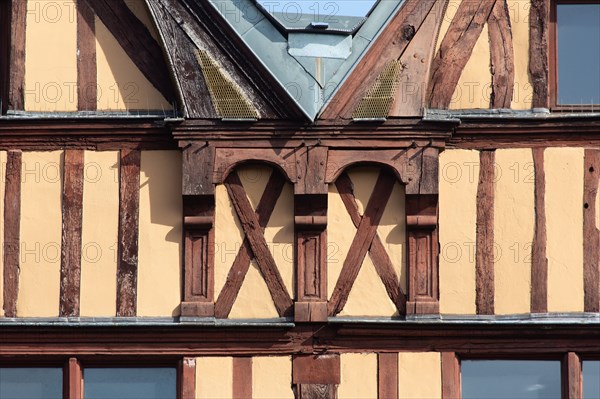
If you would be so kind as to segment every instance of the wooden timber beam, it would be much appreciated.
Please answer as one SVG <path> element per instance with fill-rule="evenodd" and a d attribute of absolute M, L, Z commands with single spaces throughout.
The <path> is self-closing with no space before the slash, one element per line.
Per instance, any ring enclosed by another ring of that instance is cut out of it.
<path fill-rule="evenodd" d="M 152 36 L 146 27 L 129 8 L 124 0 L 85 0 L 89 6 L 95 13 L 116 39 L 120 45 L 137 67 L 153 86 L 164 96 L 167 101 L 173 101 L 175 97 L 170 78 L 170 74 L 165 63 L 163 52 L 159 44 Z"/>

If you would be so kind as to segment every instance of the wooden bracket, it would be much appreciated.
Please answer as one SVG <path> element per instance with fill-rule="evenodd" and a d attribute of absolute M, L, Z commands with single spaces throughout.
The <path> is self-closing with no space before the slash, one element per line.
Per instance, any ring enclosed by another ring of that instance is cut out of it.
<path fill-rule="evenodd" d="M 321 398 L 332 399 L 337 397 L 336 392 L 341 379 L 340 366 L 340 355 L 328 354 L 326 355 L 297 355 L 292 357 L 292 381 L 296 388 L 298 398 Z"/>
<path fill-rule="evenodd" d="M 406 200 L 407 217 L 408 265 L 409 270 L 408 281 L 408 291 L 407 314 L 439 314 L 438 256 L 437 211 L 438 195 L 407 195 Z"/>

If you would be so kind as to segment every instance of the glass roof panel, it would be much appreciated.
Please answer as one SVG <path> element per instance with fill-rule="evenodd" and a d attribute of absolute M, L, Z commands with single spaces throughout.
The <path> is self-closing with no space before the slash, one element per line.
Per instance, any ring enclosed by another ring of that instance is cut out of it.
<path fill-rule="evenodd" d="M 353 33 L 364 21 L 379 0 L 256 0 L 261 7 L 285 29 L 289 31 L 300 30 L 312 30 L 319 29 L 330 32 Z"/>

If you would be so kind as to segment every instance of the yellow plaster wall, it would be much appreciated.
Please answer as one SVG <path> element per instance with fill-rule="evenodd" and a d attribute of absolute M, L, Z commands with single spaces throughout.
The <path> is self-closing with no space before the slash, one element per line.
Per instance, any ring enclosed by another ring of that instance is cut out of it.
<path fill-rule="evenodd" d="M 97 106 L 98 110 L 156 110 L 171 109 L 171 106 L 158 90 L 148 81 L 121 47 L 106 26 L 96 16 L 96 41 L 98 97 Z"/>
<path fill-rule="evenodd" d="M 81 316 L 116 316 L 116 284 L 117 262 L 118 221 L 119 209 L 119 151 L 98 152 L 94 151 L 85 151 L 83 205 L 80 310 Z"/>
<path fill-rule="evenodd" d="M 534 174 L 533 161 L 531 149 L 507 149 L 496 151 L 495 159 L 496 163 L 496 172 L 494 221 L 495 262 L 494 266 L 495 282 L 495 314 L 501 314 L 530 313 L 531 275 L 531 249 L 534 232 L 535 215 L 534 210 Z"/>
<path fill-rule="evenodd" d="M 421 353 L 399 353 L 399 397 L 403 399 L 434 399 L 442 397 L 441 390 L 441 360 L 440 353 L 436 352 L 425 352 Z"/>
<path fill-rule="evenodd" d="M 196 399 L 228 399 L 233 397 L 232 394 L 233 379 L 232 374 L 232 357 L 200 357 L 196 359 Z"/>
<path fill-rule="evenodd" d="M 293 188 L 290 183 L 286 183 L 265 230 L 265 238 L 290 296 L 294 294 L 294 252 L 293 248 L 294 234 L 293 203 Z M 216 206 L 215 215 L 215 298 L 221 292 L 229 271 L 244 239 L 244 234 L 226 189 L 224 185 L 217 185 L 215 195 Z M 230 314 L 229 318 L 269 318 L 278 317 L 272 298 L 256 264 L 253 260 Z M 236 169 L 252 207 L 256 208 L 264 191 L 272 172 L 270 167 L 251 165 L 245 165 Z"/>
<path fill-rule="evenodd" d="M 351 398 L 377 398 L 378 392 L 377 363 L 377 354 L 373 353 L 363 354 L 346 353 L 340 355 L 341 377 L 341 382 L 338 388 L 338 398 L 342 399 Z"/>
<path fill-rule="evenodd" d="M 182 228 L 181 153 L 177 151 L 142 151 L 141 156 L 140 185 L 139 236 L 137 311 L 138 316 L 178 316 L 181 298 L 182 248 Z"/>
<path fill-rule="evenodd" d="M 292 388 L 292 367 L 291 356 L 280 356 L 276 357 L 252 357 L 252 397 L 255 399 L 293 399 L 294 395 Z"/>
<path fill-rule="evenodd" d="M 4 261 L 3 251 L 4 245 L 4 203 L 5 189 L 6 177 L 5 170 L 6 172 L 7 152 L 5 151 L 0 151 L 0 221 L 2 221 L 0 224 L 0 317 L 4 317 L 3 304 L 3 292 L 4 292 L 3 288 L 4 272 L 3 273 Z"/>
<path fill-rule="evenodd" d="M 532 105 L 533 85 L 532 87 L 529 71 L 529 18 L 530 2 L 521 0 L 508 0 L 507 3 L 511 20 L 511 26 L 513 41 L 514 67 L 515 79 L 513 97 L 511 104 L 511 109 L 530 109 Z"/>
<path fill-rule="evenodd" d="M 440 303 L 440 312 L 444 314 L 475 314 L 476 277 L 475 268 L 477 193 L 479 170 L 479 152 L 472 150 L 446 150 L 440 154 L 439 203 L 439 239 L 440 245 L 439 268 Z"/>
<path fill-rule="evenodd" d="M 51 152 L 24 152 L 22 158 L 21 207 L 20 236 L 20 260 L 19 293 L 17 303 L 17 313 L 19 317 L 57 317 L 59 312 L 61 241 L 62 220 L 61 205 L 63 164 L 62 151 Z"/>
<path fill-rule="evenodd" d="M 369 254 L 367 254 L 348 297 L 348 301 L 339 316 L 392 316 L 397 314 L 397 310 L 387 294 L 385 288 L 378 275 Z M 328 295 L 331 296 L 340 273 L 345 259 L 357 230 L 348 213 L 334 184 L 329 186 L 328 209 Z M 401 286 L 406 293 L 406 270 L 405 195 L 403 186 L 396 182 L 377 231 L 379 236 L 391 259 L 396 272 L 400 279 Z M 348 170 L 348 175 L 353 183 L 354 191 L 360 213 L 363 214 L 373 190 L 379 172 L 379 168 L 367 167 L 359 167 Z M 364 293 L 369 293 L 367 300 Z"/>
<path fill-rule="evenodd" d="M 547 244 L 546 253 L 548 260 L 548 312 L 582 312 L 584 308 L 583 263 L 583 237 L 582 233 L 583 217 L 582 207 L 584 171 L 584 150 L 580 148 L 547 148 L 544 153 L 544 162 L 546 182 L 546 210 Z"/>
<path fill-rule="evenodd" d="M 490 50 L 487 23 L 483 28 L 482 32 L 475 45 L 470 58 L 464 68 L 454 92 L 449 107 L 451 109 L 461 109 L 480 108 L 485 109 L 489 108 L 491 89 L 490 56 Z"/>
<path fill-rule="evenodd" d="M 38 0 L 28 0 L 27 5 L 25 63 L 25 111 L 77 111 L 77 103 L 76 24 L 76 0 L 66 0 L 57 2 Z"/>

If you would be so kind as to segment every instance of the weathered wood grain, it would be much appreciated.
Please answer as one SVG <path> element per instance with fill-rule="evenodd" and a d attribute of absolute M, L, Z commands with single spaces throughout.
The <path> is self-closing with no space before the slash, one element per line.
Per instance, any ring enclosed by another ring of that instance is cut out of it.
<path fill-rule="evenodd" d="M 506 0 L 497 0 L 488 19 L 488 32 L 491 62 L 492 90 L 490 100 L 490 108 L 510 108 L 514 89 L 514 62 L 513 43 L 510 17 Z"/>
<path fill-rule="evenodd" d="M 399 386 L 398 382 L 399 376 L 399 357 L 398 353 L 378 353 L 378 398 L 395 399 L 399 399 L 399 394 L 398 390 Z"/>
<path fill-rule="evenodd" d="M 4 241 L 3 256 L 4 260 L 3 291 L 3 301 L 4 315 L 7 317 L 17 317 L 17 303 L 19 284 L 19 264 L 21 201 L 21 179 L 22 157 L 21 151 L 8 151 L 7 158 L 5 180 L 4 213 Z"/>
<path fill-rule="evenodd" d="M 483 0 L 478 2 L 466 1 L 461 2 L 436 55 L 432 64 L 431 77 L 428 89 L 428 103 L 431 108 L 446 109 L 448 107 L 463 70 L 471 56 L 474 47 L 497 0 Z"/>
<path fill-rule="evenodd" d="M 349 77 L 345 81 L 319 117 L 321 119 L 350 118 L 357 105 L 374 83 L 389 60 L 397 60 L 401 57 L 435 3 L 435 0 L 409 0 L 402 7 L 372 45 L 356 66 Z"/>
<path fill-rule="evenodd" d="M 117 281 L 117 316 L 132 317 L 136 315 L 137 305 L 137 279 L 138 255 L 139 209 L 140 169 L 141 152 L 137 150 L 122 150 L 120 160 L 120 192 L 119 215 L 118 250 Z"/>
<path fill-rule="evenodd" d="M 589 312 L 600 312 L 600 231 L 596 223 L 597 217 L 596 213 L 600 176 L 600 150 L 596 149 L 586 149 L 584 159 L 584 187 L 583 210 L 584 266 L 584 311 Z"/>
<path fill-rule="evenodd" d="M 233 172 L 227 178 L 225 182 L 226 187 L 243 229 L 250 246 L 258 267 L 272 296 L 276 308 L 280 316 L 285 316 L 291 314 L 293 303 L 283 281 L 276 264 L 266 242 L 262 231 L 261 224 L 248 199 L 244 189 L 237 173 Z"/>
<path fill-rule="evenodd" d="M 27 1 L 11 1 L 11 29 L 12 35 L 10 43 L 9 86 L 8 109 L 13 110 L 24 110 L 25 58 L 26 27 L 27 9 Z"/>
<path fill-rule="evenodd" d="M 179 362 L 178 369 L 178 393 L 177 397 L 183 399 L 196 399 L 196 358 L 190 357 L 185 357 Z"/>
<path fill-rule="evenodd" d="M 532 246 L 531 281 L 531 313 L 544 313 L 548 311 L 547 306 L 548 274 L 548 260 L 546 254 L 547 235 L 546 226 L 545 191 L 544 148 L 536 148 L 532 150 L 535 174 L 535 187 L 534 191 L 535 197 L 535 228 Z"/>
<path fill-rule="evenodd" d="M 561 364 L 561 372 L 562 398 L 575 399 L 582 399 L 583 391 L 582 368 L 581 361 L 577 353 L 573 352 L 569 352 L 564 355 Z"/>
<path fill-rule="evenodd" d="M 442 392 L 442 399 L 456 399 L 461 397 L 460 374 L 460 365 L 455 352 L 441 352 Z"/>
<path fill-rule="evenodd" d="M 215 316 L 218 318 L 227 318 L 232 308 L 250 266 L 250 262 L 254 256 L 252 250 L 248 237 L 245 237 L 241 246 L 231 267 L 224 285 L 215 303 Z M 277 201 L 282 191 L 285 184 L 285 179 L 277 172 L 271 174 L 271 175 L 259 202 L 256 209 L 256 213 L 261 231 L 263 232 L 271 216 Z"/>
<path fill-rule="evenodd" d="M 298 386 L 298 399 L 337 399 L 337 394 L 336 385 L 326 384 L 302 384 Z"/>
<path fill-rule="evenodd" d="M 533 87 L 532 107 L 537 108 L 549 108 L 548 78 L 549 74 L 548 70 L 549 66 L 548 52 L 549 48 L 549 32 L 550 4 L 550 0 L 531 0 L 529 11 L 529 65 L 528 67 Z"/>
<path fill-rule="evenodd" d="M 62 317 L 77 317 L 80 313 L 81 256 L 82 246 L 83 189 L 84 185 L 84 150 L 69 150 L 64 151 L 64 174 L 62 188 L 62 232 L 61 255 L 60 290 L 59 315 Z"/>
<path fill-rule="evenodd" d="M 243 399 L 252 398 L 252 357 L 233 357 L 233 365 L 232 378 L 233 382 L 232 391 L 232 395 L 234 399 Z"/>
<path fill-rule="evenodd" d="M 392 192 L 395 179 L 393 175 L 385 171 L 381 171 L 378 178 L 359 225 L 355 236 L 346 257 L 328 305 L 328 311 L 330 316 L 334 316 L 342 310 L 347 301 L 350 291 L 359 272 L 365 257 L 377 232 L 377 227 L 380 221 L 390 196 Z"/>
<path fill-rule="evenodd" d="M 93 11 L 89 6 L 86 0 L 77 0 L 77 62 L 78 84 L 78 110 L 93 111 L 97 110 L 97 66 L 96 47 L 95 24 L 95 16 Z"/>
<path fill-rule="evenodd" d="M 294 355 L 292 359 L 292 382 L 295 384 L 339 384 L 341 380 L 340 358 L 339 354 L 323 354 L 321 355 L 311 354 L 305 355 Z"/>
<path fill-rule="evenodd" d="M 90 7 L 112 34 L 129 57 L 148 80 L 169 102 L 175 98 L 170 79 L 170 73 L 166 66 L 161 47 L 146 27 L 135 15 L 123 0 L 85 0 Z"/>
<path fill-rule="evenodd" d="M 396 306 L 400 314 L 406 313 L 406 295 L 401 289 L 399 280 L 391 260 L 378 234 L 376 233 L 369 249 L 369 253 L 376 270 L 386 289 L 387 294 Z M 352 221 L 356 228 L 360 226 L 361 218 L 353 191 L 352 183 L 347 173 L 342 173 L 338 178 L 335 183 L 341 198 Z"/>
<path fill-rule="evenodd" d="M 480 151 L 480 168 L 477 195 L 476 247 L 476 310 L 477 314 L 494 314 L 494 191 L 495 171 L 494 169 L 495 151 Z"/>

